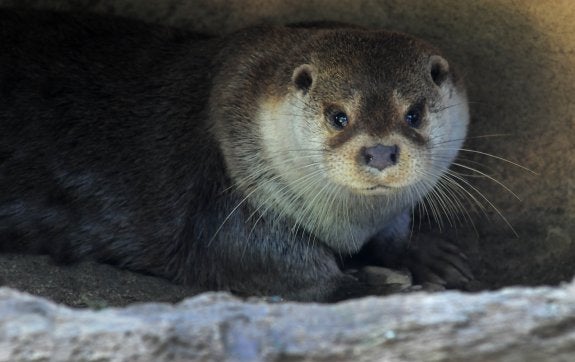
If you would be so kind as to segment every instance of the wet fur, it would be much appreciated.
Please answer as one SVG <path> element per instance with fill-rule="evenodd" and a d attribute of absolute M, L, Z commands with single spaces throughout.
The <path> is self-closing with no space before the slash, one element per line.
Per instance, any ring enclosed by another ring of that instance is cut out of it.
<path fill-rule="evenodd" d="M 0 41 L 0 250 L 5 251 L 48 253 L 61 262 L 92 259 L 151 274 L 207 290 L 222 289 L 245 295 L 277 295 L 296 300 L 330 301 L 387 291 L 384 287 L 368 285 L 342 271 L 342 259 L 360 250 L 373 235 L 378 240 L 404 239 L 409 226 L 409 202 L 384 212 L 381 220 L 371 205 L 357 212 L 357 220 L 366 222 L 355 226 L 361 237 L 335 242 L 307 227 L 295 227 L 291 214 L 281 211 L 282 200 L 263 210 L 260 201 L 269 197 L 252 189 L 269 179 L 269 174 L 249 178 L 251 169 L 268 165 L 261 148 L 259 128 L 253 125 L 261 96 L 281 98 L 286 93 L 276 83 L 290 84 L 293 67 L 300 62 L 307 47 L 320 47 L 319 29 L 255 29 L 220 39 L 138 22 L 89 16 L 1 10 Z M 377 123 L 369 123 L 372 132 L 379 132 Z"/>

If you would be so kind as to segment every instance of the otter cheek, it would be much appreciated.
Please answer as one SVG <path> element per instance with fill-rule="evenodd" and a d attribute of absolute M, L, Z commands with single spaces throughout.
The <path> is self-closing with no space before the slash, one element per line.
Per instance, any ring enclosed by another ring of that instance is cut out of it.
<path fill-rule="evenodd" d="M 442 87 L 442 98 L 444 103 L 439 106 L 443 111 L 434 115 L 434 119 L 430 123 L 435 125 L 430 131 L 430 140 L 433 140 L 433 153 L 438 155 L 436 158 L 440 159 L 444 168 L 447 168 L 455 158 L 465 139 L 469 122 L 469 109 L 467 101 L 467 97 L 464 91 L 449 92 L 450 87 Z"/>
<path fill-rule="evenodd" d="M 357 172 L 355 169 L 353 160 L 350 160 L 349 154 L 346 152 L 341 152 L 344 150 L 339 150 L 335 152 L 328 153 L 325 161 L 329 175 L 330 180 L 339 185 L 348 188 L 353 188 L 356 183 L 357 176 Z"/>

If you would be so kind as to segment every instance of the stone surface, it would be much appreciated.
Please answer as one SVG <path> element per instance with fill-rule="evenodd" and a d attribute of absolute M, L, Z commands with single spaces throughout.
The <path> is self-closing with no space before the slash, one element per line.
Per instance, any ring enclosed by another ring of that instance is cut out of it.
<path fill-rule="evenodd" d="M 186 297 L 194 295 L 195 291 L 189 288 L 172 284 L 162 279 L 118 269 L 112 266 L 90 262 L 85 262 L 67 266 L 57 265 L 47 256 L 0 254 L 0 286 L 8 286 L 34 294 L 48 297 L 53 300 L 70 306 L 79 307 L 101 308 L 111 306 L 121 306 L 138 302 L 177 302 Z"/>
<path fill-rule="evenodd" d="M 381 298 L 369 298 L 332 305 L 284 303 L 271 304 L 255 300 L 242 301 L 223 293 L 207 293 L 176 304 L 142 304 L 119 309 L 109 308 L 98 311 L 72 309 L 7 288 L 0 288 L 0 361 L 302 361 L 551 361 L 572 361 L 575 350 L 575 283 L 557 288 L 544 287 L 532 289 L 513 288 L 490 293 L 466 294 L 451 292 L 431 294 L 419 293 Z"/>

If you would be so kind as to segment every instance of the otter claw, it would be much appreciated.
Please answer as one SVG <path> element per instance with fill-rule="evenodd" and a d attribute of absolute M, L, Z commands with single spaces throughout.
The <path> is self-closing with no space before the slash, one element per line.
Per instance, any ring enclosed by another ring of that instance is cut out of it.
<path fill-rule="evenodd" d="M 413 275 L 414 281 L 418 284 L 430 283 L 448 288 L 461 288 L 471 281 L 475 279 L 472 272 L 467 263 L 468 259 L 455 244 L 450 241 L 441 238 L 433 237 L 420 240 L 408 250 L 404 263 L 409 269 Z"/>

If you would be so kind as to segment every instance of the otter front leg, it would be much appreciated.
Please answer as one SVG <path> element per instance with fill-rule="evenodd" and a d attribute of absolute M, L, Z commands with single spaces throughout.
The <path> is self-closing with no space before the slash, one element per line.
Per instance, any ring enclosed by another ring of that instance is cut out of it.
<path fill-rule="evenodd" d="M 427 235 L 421 234 L 410 237 L 410 219 L 408 213 L 403 213 L 365 245 L 360 252 L 354 259 L 354 264 L 375 265 L 398 269 L 405 268 L 411 272 L 414 284 L 418 284 L 432 290 L 447 288 L 464 288 L 474 277 L 467 263 L 467 258 L 452 241 L 438 235 Z"/>
<path fill-rule="evenodd" d="M 319 302 L 335 302 L 341 300 L 371 295 L 385 295 L 402 289 L 396 284 L 390 284 L 381 278 L 371 278 L 364 273 L 344 273 L 338 263 L 337 253 L 320 241 L 306 234 L 298 237 L 277 227 L 272 229 L 262 221 L 259 225 L 262 228 L 255 228 L 250 237 L 238 238 L 236 233 L 222 234 L 208 246 L 190 249 L 195 255 L 188 255 L 185 260 L 194 260 L 194 264 L 183 261 L 172 265 L 188 267 L 188 273 L 178 273 L 189 277 L 181 282 L 211 290 L 227 290 L 241 296 L 280 297 L 287 300 Z"/>
<path fill-rule="evenodd" d="M 385 295 L 397 292 L 406 286 L 398 283 L 390 283 L 383 278 L 375 278 L 368 272 L 346 273 L 342 271 L 332 250 L 321 245 L 315 244 L 299 250 L 293 248 L 294 254 L 282 253 L 282 260 L 274 258 L 281 255 L 273 255 L 274 263 L 261 270 L 252 270 L 251 275 L 257 276 L 248 280 L 244 279 L 240 281 L 229 280 L 230 289 L 241 295 L 279 296 L 284 299 L 308 302 L 335 302 L 343 300 L 373 295 Z M 236 276 L 241 274 L 236 269 Z"/>
<path fill-rule="evenodd" d="M 390 282 L 385 277 L 377 278 L 383 276 L 376 270 L 381 268 L 374 268 L 372 272 L 366 268 L 355 273 L 345 273 L 338 269 L 333 269 L 332 273 L 323 275 L 316 278 L 311 284 L 298 286 L 284 294 L 285 299 L 301 301 L 326 302 L 330 303 L 368 296 L 378 296 L 387 295 L 399 292 L 406 288 L 405 283 Z M 283 278 L 281 276 L 277 278 L 278 283 L 281 283 Z"/>

